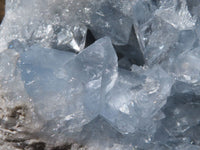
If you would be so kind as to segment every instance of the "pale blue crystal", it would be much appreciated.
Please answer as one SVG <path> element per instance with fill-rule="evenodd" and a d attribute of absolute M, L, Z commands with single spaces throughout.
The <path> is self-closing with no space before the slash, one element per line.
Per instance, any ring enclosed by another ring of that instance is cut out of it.
<path fill-rule="evenodd" d="M 19 66 L 21 70 L 22 78 L 25 83 L 25 87 L 28 93 L 37 109 L 39 114 L 46 120 L 53 120 L 57 121 L 57 128 L 64 126 L 70 131 L 76 130 L 99 114 L 101 107 L 104 102 L 104 96 L 113 86 L 117 77 L 117 58 L 109 38 L 106 37 L 99 40 L 77 55 L 69 52 L 65 52 L 52 49 L 45 49 L 38 46 L 33 46 L 25 52 L 20 55 L 20 59 Z M 68 123 L 68 126 L 64 125 Z"/>

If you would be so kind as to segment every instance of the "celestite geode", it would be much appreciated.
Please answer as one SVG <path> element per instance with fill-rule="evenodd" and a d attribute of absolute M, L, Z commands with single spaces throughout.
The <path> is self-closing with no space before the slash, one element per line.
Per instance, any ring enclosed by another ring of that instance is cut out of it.
<path fill-rule="evenodd" d="M 200 144 L 200 37 L 200 0 L 56 0 L 6 0 L 6 14 L 0 28 L 0 150 L 22 149 L 29 150 L 58 150 L 62 149 L 83 150 L 200 150 Z"/>

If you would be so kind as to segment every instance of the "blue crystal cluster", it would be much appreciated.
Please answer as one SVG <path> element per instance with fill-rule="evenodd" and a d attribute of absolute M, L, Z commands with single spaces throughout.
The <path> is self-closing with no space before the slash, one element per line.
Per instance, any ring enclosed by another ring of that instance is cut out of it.
<path fill-rule="evenodd" d="M 200 0 L 70 0 L 20 0 L 16 1 L 6 0 L 6 15 L 0 27 L 0 129 L 0 142 L 10 138 L 18 142 L 18 148 L 20 148 L 19 143 L 30 143 L 31 139 L 36 139 L 45 142 L 43 149 L 54 150 L 53 147 L 68 143 L 72 143 L 71 149 L 130 150 L 200 150 L 200 33 Z M 9 145 L 0 145 L 1 150 L 10 150 Z M 72 144 L 77 142 L 81 147 Z M 7 133 L 13 133 L 11 137 Z"/>

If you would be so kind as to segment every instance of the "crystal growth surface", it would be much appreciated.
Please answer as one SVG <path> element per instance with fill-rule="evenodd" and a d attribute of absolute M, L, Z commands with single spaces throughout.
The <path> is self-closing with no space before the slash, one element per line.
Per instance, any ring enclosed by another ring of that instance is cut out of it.
<path fill-rule="evenodd" d="M 200 150 L 200 144 L 200 91 L 200 48 L 199 44 L 200 34 L 200 15 L 199 11 L 200 5 L 199 0 L 87 0 L 83 1 L 79 0 L 22 0 L 16 1 L 6 0 L 6 14 L 0 26 L 0 150 L 21 149 L 55 150 L 59 149 L 86 150 L 134 150 Z"/>

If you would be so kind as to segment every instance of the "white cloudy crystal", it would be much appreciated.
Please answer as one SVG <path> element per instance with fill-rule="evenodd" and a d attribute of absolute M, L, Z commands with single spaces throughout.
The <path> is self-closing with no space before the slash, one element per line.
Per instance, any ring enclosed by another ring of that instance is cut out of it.
<path fill-rule="evenodd" d="M 84 49 L 85 45 L 86 31 L 88 26 L 94 33 L 95 38 L 100 38 L 106 36 L 111 37 L 112 41 L 117 44 L 122 44 L 127 43 L 129 35 L 130 30 L 132 25 L 132 20 L 121 12 L 111 4 L 115 2 L 109 2 L 105 0 L 100 1 L 94 0 L 96 1 L 87 0 L 82 2 L 78 0 L 61 0 L 57 1 L 51 0 L 46 0 L 42 1 L 38 0 L 19 0 L 17 3 L 11 0 L 7 0 L 6 5 L 6 14 L 1 27 L 0 36 L 4 36 L 4 38 L 0 38 L 0 44 L 1 50 L 7 48 L 7 43 L 11 41 L 16 39 L 29 45 L 32 45 L 36 43 L 40 43 L 43 47 L 59 49 L 63 50 L 67 50 L 71 48 L 78 52 Z M 134 4 L 129 3 L 130 7 Z M 124 27 L 127 30 L 123 30 Z"/>
<path fill-rule="evenodd" d="M 42 1 L 38 0 L 19 0 L 17 3 L 13 1 L 8 0 L 6 3 L 6 14 L 1 27 L 0 35 L 5 37 L 0 39 L 0 47 L 6 47 L 8 42 L 17 39 L 22 42 L 24 42 L 27 44 L 32 45 L 35 43 L 39 43 L 43 45 L 41 46 L 52 48 L 59 48 L 64 45 L 66 50 L 67 47 L 74 48 L 77 52 L 84 48 L 86 31 L 86 27 L 78 23 L 74 25 L 75 18 L 66 17 L 66 14 L 60 14 L 64 8 L 58 11 L 53 9 L 61 3 L 46 0 Z M 63 1 L 64 5 L 68 3 L 67 1 Z"/>
<path fill-rule="evenodd" d="M 175 75 L 178 80 L 183 81 L 189 83 L 196 83 L 196 84 L 200 82 L 200 67 L 199 69 L 200 63 L 200 49 L 198 46 L 198 48 L 187 51 L 180 54 L 173 62 L 171 66 L 170 71 Z"/>
<path fill-rule="evenodd" d="M 191 15 L 188 10 L 188 8 L 186 4 L 186 0 L 168 0 L 170 1 L 161 0 L 161 6 L 157 11 L 156 9 L 155 15 L 156 15 L 160 17 L 167 22 L 172 25 L 176 28 L 180 30 L 192 29 L 195 25 L 196 21 L 196 18 L 191 16 Z"/>
<path fill-rule="evenodd" d="M 141 46 L 145 59 L 146 63 L 149 65 L 160 64 L 164 61 L 170 57 L 175 57 L 172 55 L 176 55 L 186 50 L 194 48 L 194 41 L 198 39 L 196 34 L 193 30 L 197 28 L 198 30 L 198 25 L 196 28 L 196 23 L 197 21 L 196 16 L 191 16 L 190 12 L 188 11 L 187 4 L 185 0 L 176 0 L 162 1 L 159 2 L 160 7 L 156 9 L 155 6 L 150 5 L 150 6 L 143 2 L 136 4 L 136 10 L 141 10 L 145 9 L 146 10 L 141 12 L 142 17 L 136 15 L 136 32 L 138 35 Z M 149 15 L 144 15 L 145 12 Z M 148 6 L 150 7 L 148 10 Z"/>

